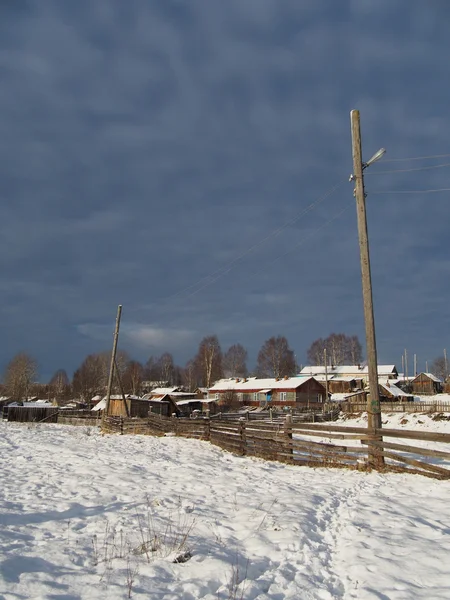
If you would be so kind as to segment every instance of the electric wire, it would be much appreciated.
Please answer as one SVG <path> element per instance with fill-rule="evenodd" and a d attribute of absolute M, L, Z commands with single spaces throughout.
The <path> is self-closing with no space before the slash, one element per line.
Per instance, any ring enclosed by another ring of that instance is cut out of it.
<path fill-rule="evenodd" d="M 370 176 L 385 174 L 398 173 L 429 170 L 440 168 L 449 167 L 450 163 L 443 163 L 436 165 L 429 165 L 421 167 L 412 168 L 406 169 L 399 169 L 379 171 L 365 171 L 365 176 L 369 175 Z"/>
<path fill-rule="evenodd" d="M 436 193 L 450 191 L 450 188 L 436 188 L 438 189 L 415 190 L 386 190 L 388 191 L 380 190 L 370 190 L 369 194 L 371 195 L 375 194 L 379 195 L 380 194 L 419 194 Z"/>
<path fill-rule="evenodd" d="M 437 155 L 421 156 L 417 157 L 395 158 L 384 158 L 383 156 L 383 162 L 402 162 L 422 160 L 429 160 L 439 158 L 445 158 L 450 157 L 450 154 L 435 154 Z"/>
<path fill-rule="evenodd" d="M 294 224 L 301 218 L 316 208 L 348 180 L 343 179 L 330 188 L 321 196 L 279 227 L 273 230 L 267 235 L 244 251 L 230 262 L 194 283 L 162 299 L 166 301 L 178 298 L 188 299 L 213 284 L 227 274 L 247 256 L 258 248 L 264 245 L 270 240 L 275 238 L 290 226 Z"/>

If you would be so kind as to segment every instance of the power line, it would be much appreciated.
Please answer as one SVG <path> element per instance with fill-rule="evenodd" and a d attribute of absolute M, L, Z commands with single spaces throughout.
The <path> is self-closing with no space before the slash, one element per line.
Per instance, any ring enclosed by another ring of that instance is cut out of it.
<path fill-rule="evenodd" d="M 345 211 L 349 209 L 353 202 L 351 202 L 343 207 L 332 217 L 305 237 L 297 244 L 290 249 L 264 265 L 264 269 L 291 253 L 297 249 L 301 246 L 307 241 L 340 217 Z M 261 273 L 263 269 L 255 272 L 249 276 L 255 275 Z"/>
<path fill-rule="evenodd" d="M 348 180 L 344 179 L 327 190 L 324 194 L 279 227 L 271 231 L 269 234 L 247 249 L 229 263 L 207 275 L 196 282 L 165 298 L 166 301 L 180 297 L 184 299 L 190 298 L 211 285 L 227 274 L 248 255 L 255 250 L 265 244 L 270 240 L 278 236 L 288 227 L 296 223 L 299 219 L 307 214 L 317 207 Z M 192 291 L 186 295 L 185 295 L 188 291 Z"/>
<path fill-rule="evenodd" d="M 437 193 L 441 192 L 450 191 L 450 188 L 437 188 L 439 189 L 416 190 L 402 190 L 374 191 L 370 190 L 370 195 L 375 194 L 418 194 Z"/>
<path fill-rule="evenodd" d="M 397 158 L 383 158 L 383 162 L 399 162 L 404 161 L 402 162 L 421 160 L 426 160 L 438 158 L 443 158 L 450 157 L 450 154 L 436 154 L 438 155 L 421 156 L 417 157 Z"/>
<path fill-rule="evenodd" d="M 421 167 L 405 169 L 400 169 L 380 171 L 375 171 L 364 174 L 366 175 L 379 175 L 384 174 L 397 173 L 417 171 L 421 171 L 434 169 L 448 167 L 450 166 L 450 163 L 444 163 L 442 164 L 434 165 L 430 165 Z"/>

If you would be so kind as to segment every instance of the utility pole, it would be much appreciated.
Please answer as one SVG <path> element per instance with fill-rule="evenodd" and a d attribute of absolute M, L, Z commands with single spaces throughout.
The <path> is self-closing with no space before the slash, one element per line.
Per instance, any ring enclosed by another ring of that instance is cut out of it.
<path fill-rule="evenodd" d="M 106 400 L 106 405 L 104 413 L 107 417 L 109 410 L 110 400 L 115 364 L 120 323 L 122 309 L 122 305 L 119 305 L 118 308 L 116 320 L 115 329 L 113 340 L 113 345 L 111 357 L 110 368 L 108 382 Z"/>
<path fill-rule="evenodd" d="M 444 354 L 445 370 L 445 374 L 444 381 L 447 377 L 448 373 L 448 371 L 447 354 L 446 349 L 444 349 Z"/>
<path fill-rule="evenodd" d="M 407 355 L 407 351 L 405 348 L 404 352 L 405 360 L 405 367 L 406 383 L 408 383 L 408 368 Z"/>
<path fill-rule="evenodd" d="M 351 178 L 355 183 L 355 194 L 357 210 L 357 218 L 360 254 L 366 341 L 370 398 L 367 402 L 368 422 L 368 429 L 381 429 L 382 424 L 378 380 L 376 342 L 371 277 L 369 247 L 368 238 L 363 170 L 384 154 L 383 149 L 376 153 L 367 163 L 363 163 L 362 158 L 360 123 L 360 114 L 358 110 L 351 110 L 352 151 L 353 161 L 353 174 Z M 369 445 L 369 459 L 379 465 L 383 465 L 383 457 L 377 454 Z"/>
<path fill-rule="evenodd" d="M 329 400 L 328 395 L 328 374 L 327 355 L 327 351 L 325 347 L 324 349 L 324 356 L 325 372 L 326 392 L 326 402 L 328 403 Z"/>
<path fill-rule="evenodd" d="M 418 355 L 414 354 L 414 377 L 418 376 L 417 375 L 417 356 Z"/>

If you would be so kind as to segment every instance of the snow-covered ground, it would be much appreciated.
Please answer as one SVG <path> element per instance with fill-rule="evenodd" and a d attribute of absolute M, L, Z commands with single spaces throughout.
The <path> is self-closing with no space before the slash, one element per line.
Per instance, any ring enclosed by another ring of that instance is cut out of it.
<path fill-rule="evenodd" d="M 416 475 L 364 473 L 344 470 L 296 467 L 231 455 L 205 442 L 171 437 L 103 436 L 92 428 L 44 424 L 36 426 L 0 422 L 0 599 L 51 599 L 66 600 L 103 598 L 199 599 L 309 599 L 448 599 L 450 595 L 450 501 L 450 482 L 432 480 Z M 450 432 L 449 421 L 417 423 L 430 418 L 418 415 L 414 426 Z"/>

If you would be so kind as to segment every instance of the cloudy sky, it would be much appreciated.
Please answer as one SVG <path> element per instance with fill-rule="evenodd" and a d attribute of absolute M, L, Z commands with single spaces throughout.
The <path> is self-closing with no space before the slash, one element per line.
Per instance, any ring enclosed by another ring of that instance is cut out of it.
<path fill-rule="evenodd" d="M 0 3 L 0 117 L 1 369 L 17 351 L 26 351 L 37 357 L 43 381 L 61 366 L 71 373 L 88 353 L 110 348 L 117 304 L 124 304 L 121 346 L 139 361 L 168 350 L 180 365 L 193 355 L 202 336 L 217 333 L 224 349 L 238 341 L 248 348 L 252 364 L 261 345 L 270 335 L 286 335 L 302 364 L 311 341 L 334 331 L 364 336 L 356 214 L 349 176 L 352 169 L 349 110 L 361 110 L 364 157 L 386 146 L 386 158 L 367 170 L 368 216 L 379 361 L 400 365 L 403 348 L 418 355 L 420 369 L 449 347 L 450 247 L 450 191 L 424 191 L 450 188 L 449 0 L 175 0 L 5 0 Z"/>

